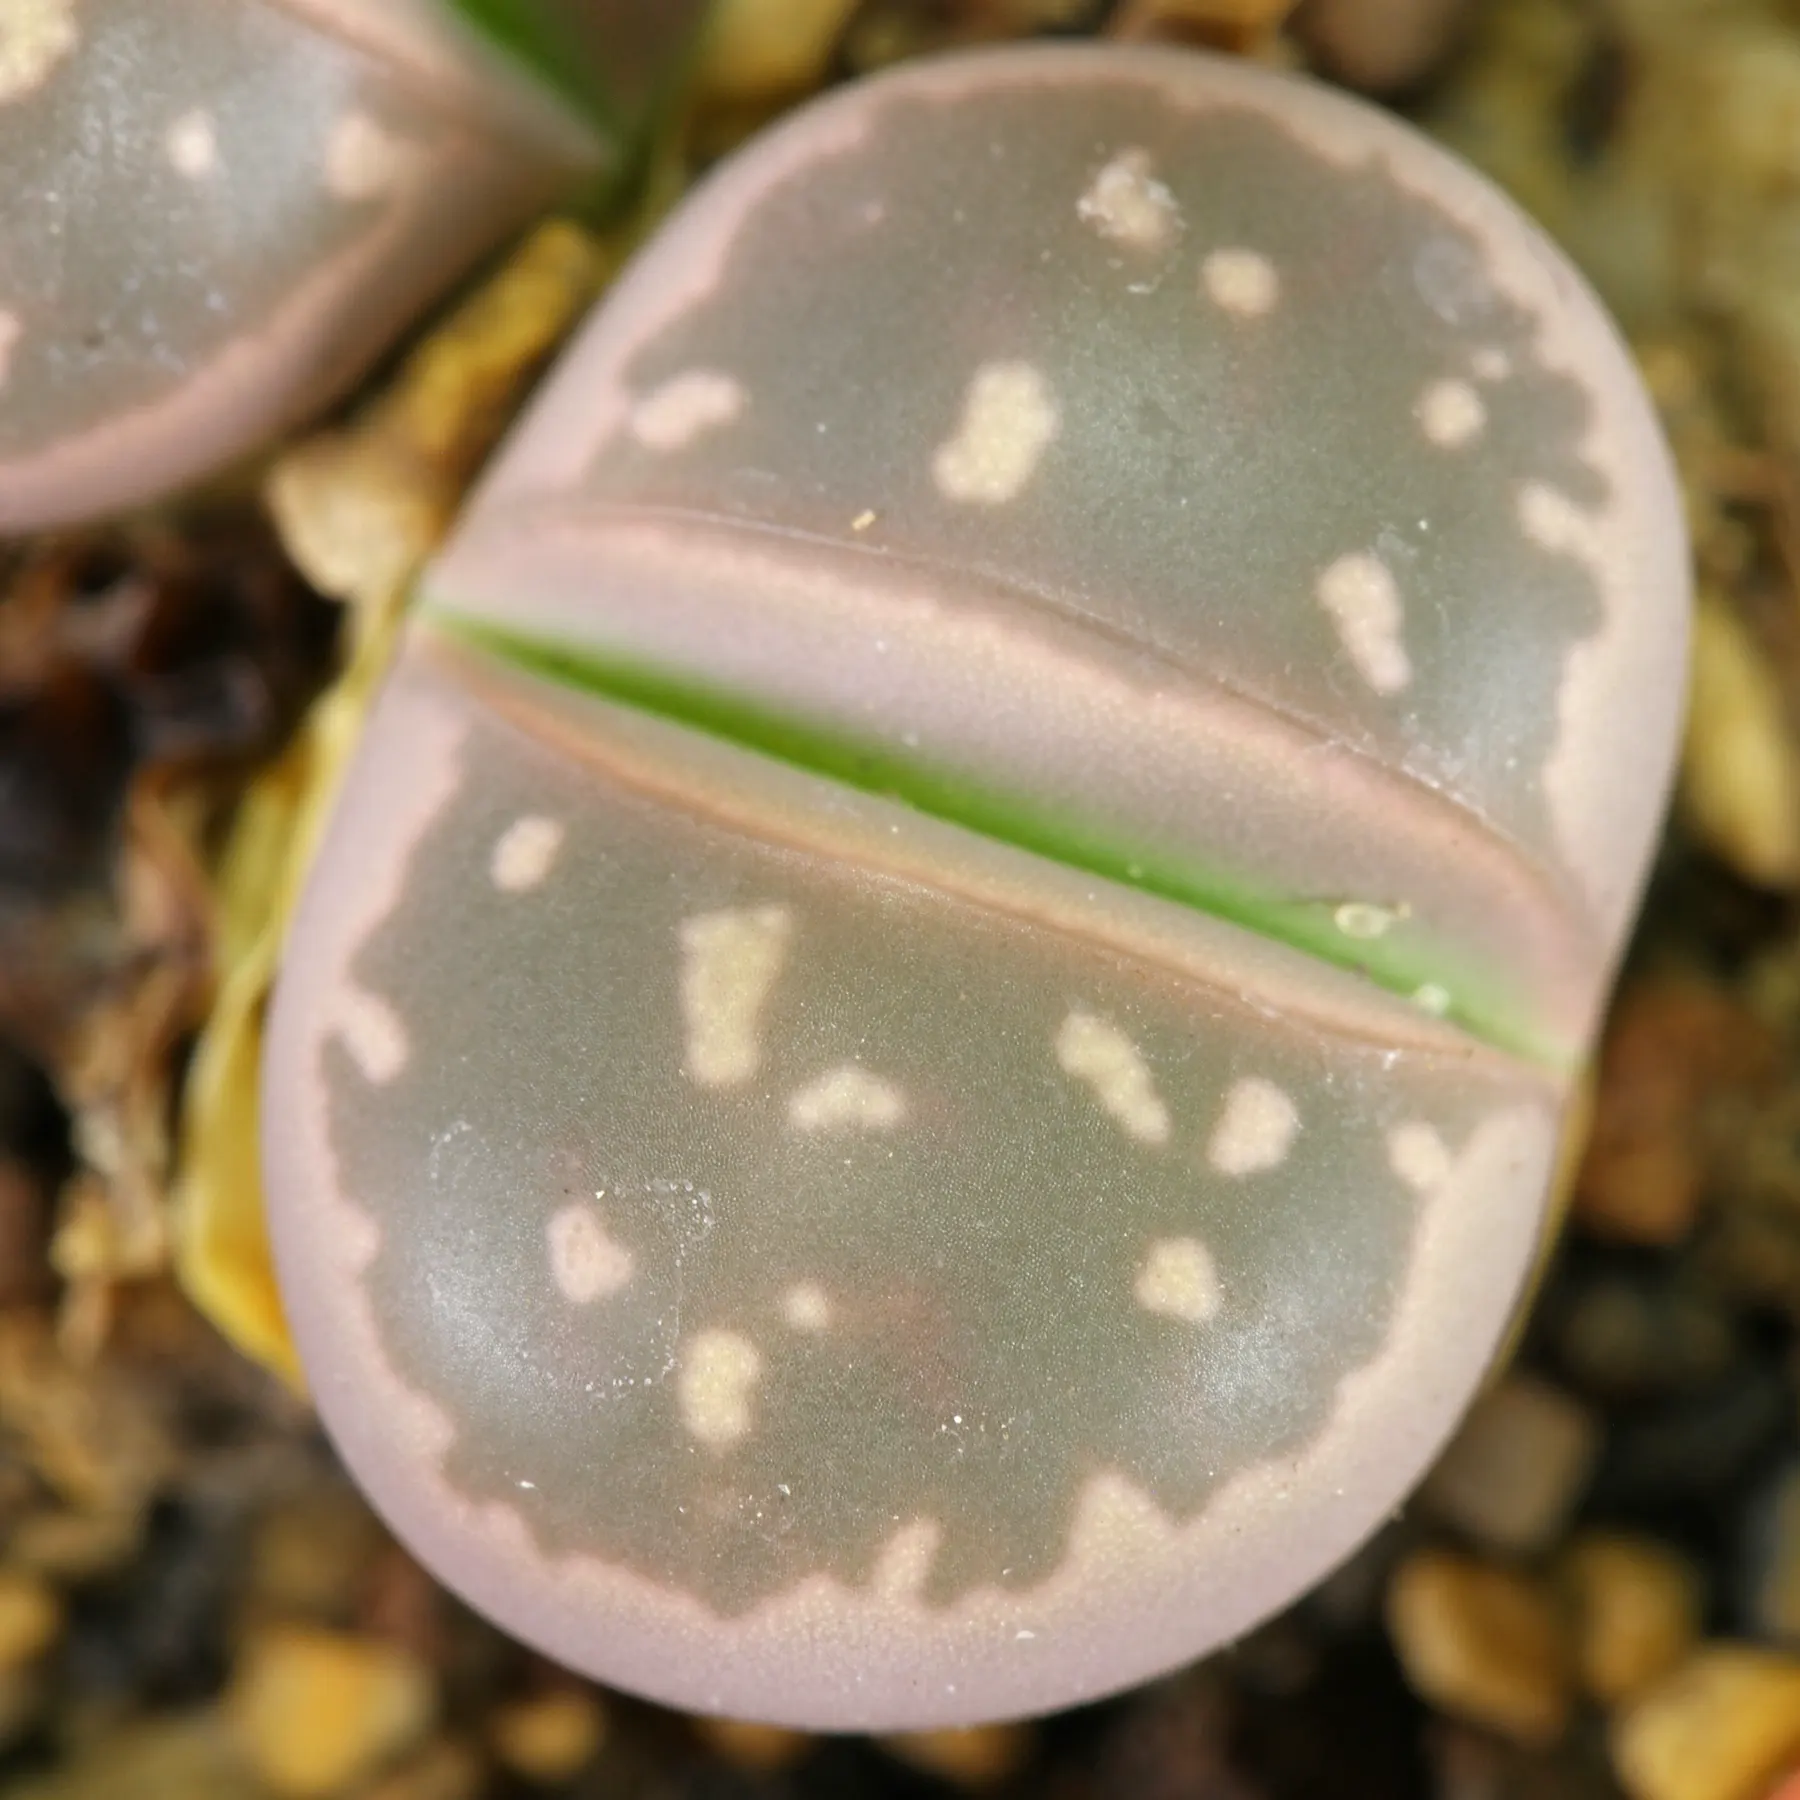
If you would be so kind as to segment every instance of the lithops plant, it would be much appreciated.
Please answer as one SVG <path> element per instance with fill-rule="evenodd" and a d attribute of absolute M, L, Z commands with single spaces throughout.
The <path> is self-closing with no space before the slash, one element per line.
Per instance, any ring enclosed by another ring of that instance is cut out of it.
<path fill-rule="evenodd" d="M 1680 508 L 1658 432 L 1623 349 L 1569 266 L 1495 191 L 1387 117 L 1317 87 L 1195 54 L 1088 47 L 1019 49 L 913 66 L 814 105 L 711 179 L 625 277 L 502 456 L 436 567 L 346 789 L 286 955 L 265 1073 L 266 1166 L 283 1287 L 324 1419 L 373 1498 L 435 1571 L 520 1635 L 599 1678 L 679 1704 L 819 1727 L 912 1727 L 1044 1710 L 1138 1680 L 1230 1638 L 1313 1582 L 1390 1513 L 1440 1445 L 1491 1359 L 1539 1239 L 1561 1114 L 1631 913 L 1662 803 L 1679 710 L 1687 597 Z"/>
<path fill-rule="evenodd" d="M 579 60 L 548 63 L 572 0 L 0 0 L 0 468 L 0 534 L 67 522 L 158 497 L 217 467 L 343 393 L 412 318 L 488 248 L 555 197 L 603 179 L 629 139 L 627 122 L 596 117 L 598 73 Z M 620 48 L 609 68 L 628 95 L 642 96 L 701 11 L 694 0 L 606 0 L 588 23 Z"/>

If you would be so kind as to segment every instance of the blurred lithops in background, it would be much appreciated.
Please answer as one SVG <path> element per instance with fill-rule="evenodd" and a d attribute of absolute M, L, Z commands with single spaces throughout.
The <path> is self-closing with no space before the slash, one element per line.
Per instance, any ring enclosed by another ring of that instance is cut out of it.
<path fill-rule="evenodd" d="M 697 3 L 573 6 L 550 0 L 97 0 L 15 0 L 0 12 L 0 534 L 90 517 L 167 495 L 341 396 L 405 327 L 483 254 L 556 198 L 605 188 L 635 152 L 640 116 L 694 29 Z M 598 44 L 620 47 L 601 74 Z"/>
<path fill-rule="evenodd" d="M 286 954 L 265 1069 L 265 1163 L 285 1291 L 317 1402 L 353 1470 L 436 1573 L 531 1641 L 596 1676 L 682 1705 L 822 1728 L 922 1727 L 1040 1711 L 1137 1681 L 1234 1637 L 1318 1578 L 1386 1517 L 1442 1444 L 1493 1355 L 1541 1236 L 1562 1105 L 1593 1031 L 1658 826 L 1681 708 L 1689 581 L 1676 487 L 1647 398 L 1601 312 L 1545 239 L 1476 176 L 1378 113 L 1311 85 L 1182 51 L 1039 50 L 927 62 L 851 89 L 777 129 L 716 175 L 624 277 L 499 459 L 438 562 L 352 770 Z"/>

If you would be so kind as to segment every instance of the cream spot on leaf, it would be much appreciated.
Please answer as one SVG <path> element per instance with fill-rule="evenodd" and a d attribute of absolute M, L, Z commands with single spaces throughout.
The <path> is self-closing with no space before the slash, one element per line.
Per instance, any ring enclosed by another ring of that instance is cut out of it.
<path fill-rule="evenodd" d="M 1236 1177 L 1276 1168 L 1286 1159 L 1299 1127 L 1299 1115 L 1291 1098 L 1278 1084 L 1261 1077 L 1244 1077 L 1233 1084 L 1207 1147 L 1207 1161 L 1218 1172 Z"/>
<path fill-rule="evenodd" d="M 23 98 L 41 86 L 61 60 L 75 48 L 79 40 L 74 0 L 0 0 L 0 105 Z"/>
<path fill-rule="evenodd" d="M 1407 905 L 1386 906 L 1371 902 L 1345 902 L 1334 908 L 1333 921 L 1339 932 L 1352 939 L 1362 941 L 1376 941 L 1409 916 L 1410 909 Z"/>
<path fill-rule="evenodd" d="M 792 1285 L 783 1292 L 780 1303 L 782 1315 L 787 1324 L 795 1330 L 810 1333 L 822 1332 L 831 1325 L 833 1308 L 829 1297 L 818 1283 L 803 1280 Z"/>
<path fill-rule="evenodd" d="M 1404 618 L 1397 586 L 1385 564 L 1371 554 L 1356 552 L 1340 557 L 1323 572 L 1317 584 L 1317 597 L 1334 624 L 1341 645 L 1361 675 L 1378 694 L 1391 694 L 1406 688 L 1412 677 L 1411 663 L 1399 636 Z"/>
<path fill-rule="evenodd" d="M 1476 376 L 1483 381 L 1492 382 L 1504 379 L 1511 372 L 1511 358 L 1506 351 L 1496 346 L 1484 346 L 1476 350 L 1471 360 L 1471 366 Z"/>
<path fill-rule="evenodd" d="M 1167 1141 L 1170 1125 L 1168 1112 L 1156 1090 L 1151 1073 L 1138 1047 L 1117 1026 L 1081 1010 L 1070 1011 L 1059 1029 L 1054 1045 L 1057 1061 L 1065 1073 L 1089 1086 L 1105 1109 L 1131 1137 L 1156 1145 Z"/>
<path fill-rule="evenodd" d="M 773 904 L 744 909 L 727 909 L 690 918 L 681 926 L 682 963 L 679 989 L 686 1032 L 685 1070 L 701 1086 L 738 1086 L 753 1077 L 761 1061 L 760 1015 L 786 959 L 792 928 L 792 915 L 786 907 Z"/>
<path fill-rule="evenodd" d="M 1168 187 L 1152 175 L 1153 162 L 1148 150 L 1133 147 L 1122 151 L 1099 169 L 1077 203 L 1077 214 L 1103 237 L 1138 251 L 1153 252 L 1167 248 L 1184 228 L 1179 209 Z"/>
<path fill-rule="evenodd" d="M 752 1428 L 752 1397 L 762 1372 L 762 1357 L 754 1344 L 741 1333 L 715 1328 L 698 1333 L 682 1353 L 677 1382 L 678 1405 L 687 1430 L 709 1448 L 723 1450 L 745 1437 Z"/>
<path fill-rule="evenodd" d="M 1520 523 L 1527 536 L 1545 550 L 1593 560 L 1604 554 L 1594 522 L 1562 491 L 1543 483 L 1529 482 L 1521 488 L 1518 505 Z"/>
<path fill-rule="evenodd" d="M 1046 380 L 1035 367 L 1025 362 L 997 361 L 978 368 L 965 395 L 963 411 L 954 433 L 933 453 L 932 472 L 937 489 L 947 499 L 973 504 L 1002 505 L 1016 498 L 1026 488 L 1059 427 L 1058 410 Z"/>
<path fill-rule="evenodd" d="M 496 841 L 490 859 L 490 875 L 494 886 L 504 893 L 522 893 L 534 889 L 546 879 L 558 855 L 565 836 L 565 829 L 561 822 L 539 815 L 525 815 L 514 821 Z"/>
<path fill-rule="evenodd" d="M 328 189 L 341 200 L 354 203 L 374 200 L 395 189 L 419 164 L 421 153 L 419 145 L 397 134 L 362 111 L 350 111 L 335 122 L 327 142 L 325 172 Z"/>
<path fill-rule="evenodd" d="M 1201 284 L 1208 297 L 1223 310 L 1238 318 L 1258 318 L 1271 312 L 1279 298 L 1279 277 L 1273 264 L 1262 253 L 1242 247 L 1226 247 L 1208 253 L 1201 266 Z"/>
<path fill-rule="evenodd" d="M 1471 442 L 1484 429 L 1487 418 L 1486 404 L 1473 386 L 1458 379 L 1450 378 L 1434 382 L 1425 389 L 1414 410 L 1423 433 L 1431 443 L 1445 449 L 1459 448 Z"/>
<path fill-rule="evenodd" d="M 1386 1137 L 1390 1167 L 1411 1188 L 1422 1195 L 1429 1194 L 1441 1186 L 1452 1169 L 1454 1160 L 1438 1132 L 1429 1124 L 1413 1121 L 1392 1128 Z"/>
<path fill-rule="evenodd" d="M 813 1132 L 837 1128 L 890 1129 L 901 1121 L 905 1112 L 904 1097 L 895 1086 L 854 1063 L 826 1072 L 794 1093 L 789 1102 L 789 1120 L 802 1131 Z"/>
<path fill-rule="evenodd" d="M 169 126 L 164 139 L 165 152 L 172 167 L 181 175 L 191 180 L 202 180 L 217 171 L 219 161 L 216 128 L 211 113 L 203 107 L 196 107 L 184 113 Z"/>
<path fill-rule="evenodd" d="M 571 1303 L 586 1304 L 620 1290 L 629 1282 L 634 1267 L 631 1251 L 608 1234 L 597 1211 L 588 1203 L 576 1202 L 560 1209 L 549 1221 L 547 1235 L 551 1270 L 558 1289 Z"/>
<path fill-rule="evenodd" d="M 742 413 L 748 396 L 736 378 L 717 370 L 693 369 L 670 378 L 634 404 L 628 419 L 629 430 L 641 445 L 661 453 L 682 449 L 703 435 L 732 422 Z"/>
<path fill-rule="evenodd" d="M 338 1034 L 364 1076 L 371 1084 L 384 1085 L 396 1078 L 404 1069 L 411 1053 L 407 1034 L 397 1014 L 386 1000 L 354 985 L 345 985 L 337 998 L 335 1018 Z"/>
<path fill-rule="evenodd" d="M 1215 1263 L 1205 1245 L 1193 1237 L 1173 1237 L 1153 1244 L 1137 1275 L 1134 1292 L 1140 1306 L 1154 1313 L 1192 1323 L 1204 1323 L 1217 1316 L 1222 1300 Z"/>

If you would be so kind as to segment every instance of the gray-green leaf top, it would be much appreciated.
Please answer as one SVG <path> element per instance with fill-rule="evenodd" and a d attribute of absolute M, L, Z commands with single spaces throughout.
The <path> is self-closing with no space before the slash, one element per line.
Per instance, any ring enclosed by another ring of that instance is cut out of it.
<path fill-rule="evenodd" d="M 526 1639 L 606 1680 L 682 1705 L 828 1728 L 927 1725 L 1046 1710 L 1138 1680 L 1226 1641 L 1315 1581 L 1389 1513 L 1439 1447 L 1492 1356 L 1539 1239 L 1561 1113 L 1629 921 L 1664 796 L 1680 706 L 1687 598 L 1680 506 L 1653 418 L 1614 333 L 1562 258 L 1480 180 L 1386 117 L 1309 85 L 1191 54 L 1058 46 L 919 64 L 813 106 L 717 174 L 638 261 L 517 434 L 434 569 L 299 917 L 272 1023 L 265 1152 L 286 1295 L 328 1426 L 377 1501 L 438 1573 Z"/>

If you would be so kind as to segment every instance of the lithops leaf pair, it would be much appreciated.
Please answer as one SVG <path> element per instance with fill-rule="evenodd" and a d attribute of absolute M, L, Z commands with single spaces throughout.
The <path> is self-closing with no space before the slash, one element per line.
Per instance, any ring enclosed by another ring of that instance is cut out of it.
<path fill-rule="evenodd" d="M 326 1422 L 368 1490 L 433 1569 L 521 1636 L 605 1680 L 683 1705 L 822 1727 L 911 1727 L 1049 1709 L 1137 1680 L 1224 1642 L 1313 1582 L 1391 1511 L 1438 1448 L 1491 1358 L 1539 1238 L 1560 1116 L 1631 912 L 1662 803 L 1679 709 L 1687 599 L 1679 506 L 1661 442 L 1623 350 L 1570 268 L 1492 189 L 1387 118 L 1316 87 L 1187 53 L 1052 47 L 917 65 L 814 105 L 716 175 L 633 267 L 509 446 L 438 564 L 351 777 L 288 951 L 265 1076 L 266 1162 L 286 1297 Z"/>
<path fill-rule="evenodd" d="M 0 533 L 55 524 L 151 499 L 217 467 L 342 393 L 414 316 L 499 238 L 554 198 L 604 174 L 625 140 L 575 106 L 526 55 L 553 41 L 570 0 L 0 0 L 0 429 Z M 614 0 L 600 14 L 653 18 L 661 56 L 692 31 L 696 4 Z M 646 59 L 640 18 L 618 73 L 634 83 Z"/>

